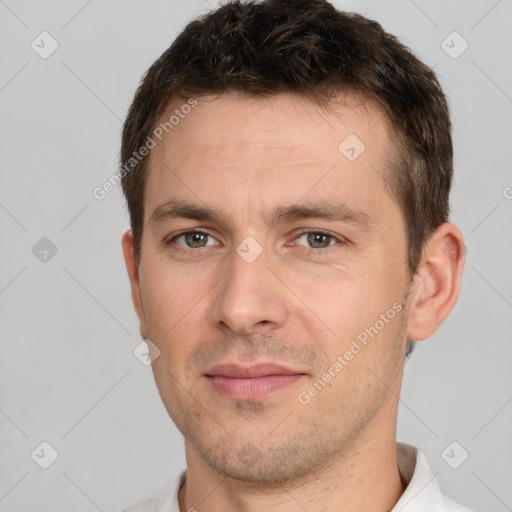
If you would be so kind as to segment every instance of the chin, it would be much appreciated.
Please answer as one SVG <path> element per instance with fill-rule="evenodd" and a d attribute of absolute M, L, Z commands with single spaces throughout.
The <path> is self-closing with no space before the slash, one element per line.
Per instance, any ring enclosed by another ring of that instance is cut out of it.
<path fill-rule="evenodd" d="M 323 445 L 315 441 L 310 437 L 305 439 L 297 434 L 291 438 L 277 440 L 271 444 L 264 434 L 259 442 L 254 434 L 251 441 L 229 437 L 215 445 L 211 444 L 206 445 L 204 439 L 199 442 L 195 442 L 191 439 L 198 453 L 207 464 L 218 473 L 236 481 L 254 484 L 279 485 L 300 480 L 304 476 L 317 470 L 330 459 L 336 450 L 334 445 L 329 442 Z M 210 437 L 207 442 L 212 442 Z"/>

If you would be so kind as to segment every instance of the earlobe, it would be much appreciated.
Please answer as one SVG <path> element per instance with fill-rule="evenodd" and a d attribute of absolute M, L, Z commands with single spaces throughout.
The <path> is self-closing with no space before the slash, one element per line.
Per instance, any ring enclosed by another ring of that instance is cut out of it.
<path fill-rule="evenodd" d="M 122 247 L 126 268 L 130 282 L 132 301 L 137 315 L 139 319 L 141 337 L 145 339 L 147 338 L 145 320 L 142 304 L 141 297 L 139 270 L 135 260 L 135 253 L 133 241 L 133 235 L 130 229 L 122 235 Z"/>
<path fill-rule="evenodd" d="M 458 296 L 465 255 L 465 248 L 460 230 L 454 225 L 450 223 L 444 223 L 431 236 L 424 249 L 421 263 L 410 290 L 410 304 L 407 333 L 407 337 L 415 341 L 423 340 L 432 336 L 454 307 Z"/>

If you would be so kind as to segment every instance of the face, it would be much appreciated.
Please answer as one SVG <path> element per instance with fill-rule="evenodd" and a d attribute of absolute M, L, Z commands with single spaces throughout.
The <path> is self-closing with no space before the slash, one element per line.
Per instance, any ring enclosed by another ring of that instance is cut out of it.
<path fill-rule="evenodd" d="M 396 420 L 396 396 L 400 387 L 406 339 L 408 281 L 404 222 L 399 208 L 384 186 L 392 140 L 388 123 L 375 105 L 340 100 L 334 113 L 287 94 L 264 100 L 231 94 L 199 102 L 152 151 L 144 200 L 145 212 L 141 262 L 134 288 L 143 338 L 148 338 L 161 350 L 152 367 L 159 393 L 171 418 L 186 438 L 187 458 L 195 458 L 222 474 L 246 481 L 274 483 L 296 478 L 320 467 L 334 456 L 347 456 L 365 435 L 392 431 Z"/>

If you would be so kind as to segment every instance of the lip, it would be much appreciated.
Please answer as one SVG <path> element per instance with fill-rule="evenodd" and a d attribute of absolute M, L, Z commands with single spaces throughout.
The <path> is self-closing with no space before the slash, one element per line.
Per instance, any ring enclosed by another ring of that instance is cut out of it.
<path fill-rule="evenodd" d="M 250 366 L 241 366 L 233 364 L 224 364 L 215 366 L 205 374 L 208 380 L 216 391 L 221 394 L 230 398 L 242 400 L 251 400 L 264 398 L 295 383 L 306 375 L 302 372 L 271 363 L 264 363 Z"/>
<path fill-rule="evenodd" d="M 221 364 L 213 367 L 205 374 L 208 376 L 219 376 L 231 378 L 238 378 L 242 379 L 247 378 L 256 378 L 277 375 L 296 375 L 303 374 L 303 372 L 294 370 L 272 363 L 261 363 L 256 365 L 246 366 L 242 366 L 234 364 Z"/>

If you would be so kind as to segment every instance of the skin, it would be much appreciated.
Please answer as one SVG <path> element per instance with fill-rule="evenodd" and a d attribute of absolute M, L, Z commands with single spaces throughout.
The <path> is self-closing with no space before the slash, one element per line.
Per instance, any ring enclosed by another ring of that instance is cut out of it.
<path fill-rule="evenodd" d="M 463 239 L 457 226 L 445 222 L 428 240 L 418 272 L 412 279 L 408 277 L 403 215 L 384 184 L 392 138 L 390 126 L 377 105 L 340 97 L 332 112 L 290 94 L 261 99 L 232 93 L 203 99 L 152 151 L 144 201 L 145 211 L 141 266 L 135 264 L 131 231 L 124 233 L 122 245 L 142 338 L 151 340 L 161 350 L 152 367 L 159 393 L 170 416 L 186 439 L 187 479 L 179 498 L 181 511 L 293 511 L 302 507 L 310 512 L 337 510 L 342 503 L 344 511 L 390 511 L 404 491 L 396 460 L 396 421 L 407 337 L 418 342 L 431 336 L 456 303 L 464 260 Z M 246 365 L 270 361 L 303 373 L 297 382 L 262 399 L 235 399 L 218 394 L 204 374 L 214 365 L 227 362 Z M 264 218 L 278 207 L 328 199 L 368 215 L 368 227 L 344 221 L 310 218 L 267 225 Z M 306 405 L 297 396 L 310 388 L 365 329 L 373 325 L 395 303 L 403 307 Z M 155 209 L 172 198 L 214 208 L 223 215 L 224 222 L 176 218 L 154 223 L 149 220 Z M 349 161 L 337 147 L 350 134 L 355 134 L 367 147 L 355 161 Z M 248 237 L 256 239 L 263 252 L 250 264 L 235 249 Z M 197 227 L 209 236 L 181 237 L 164 246 L 176 233 Z M 313 237 L 307 229 L 332 232 L 335 237 Z"/>

